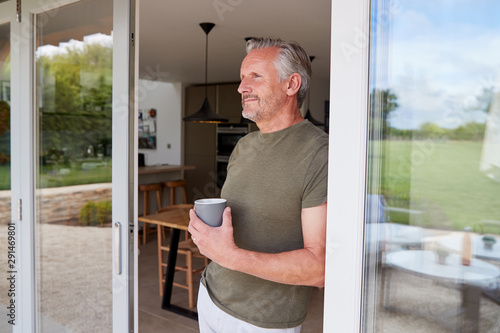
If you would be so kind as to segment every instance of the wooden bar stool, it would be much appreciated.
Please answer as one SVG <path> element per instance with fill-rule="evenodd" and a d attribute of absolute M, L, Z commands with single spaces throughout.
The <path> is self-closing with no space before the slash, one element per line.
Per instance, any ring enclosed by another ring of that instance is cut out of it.
<path fill-rule="evenodd" d="M 143 191 L 143 216 L 149 215 L 149 211 L 150 205 L 149 196 L 150 192 L 156 192 L 156 196 L 157 200 L 158 208 L 161 208 L 161 192 L 162 188 L 160 183 L 156 183 L 154 184 L 149 184 L 139 185 L 139 193 Z M 147 235 L 154 232 L 154 230 L 150 229 L 148 223 L 143 223 L 143 244 L 146 244 Z"/>
<path fill-rule="evenodd" d="M 184 266 L 180 265 L 175 265 L 175 270 L 184 272 L 186 275 L 186 284 L 175 282 L 172 285 L 188 290 L 188 295 L 189 307 L 192 308 L 195 306 L 194 299 L 194 289 L 193 276 L 202 272 L 209 263 L 209 259 L 202 255 L 197 247 L 189 237 L 188 239 L 179 242 L 177 254 L 185 255 L 186 257 Z M 167 267 L 167 263 L 163 261 L 164 253 L 168 253 L 170 250 L 170 245 L 168 242 L 164 242 L 165 236 L 160 233 L 158 235 L 159 242 L 158 249 L 159 288 L 160 296 L 163 296 L 164 285 L 165 281 L 165 272 Z M 193 208 L 193 204 L 181 204 L 177 205 L 171 205 L 161 208 L 156 212 L 159 213 L 179 209 Z M 203 266 L 199 262 L 196 269 L 193 263 L 193 258 L 200 258 L 204 260 Z"/>
<path fill-rule="evenodd" d="M 176 189 L 179 188 L 182 190 L 183 198 L 183 204 L 187 204 L 186 193 L 186 181 L 184 180 L 176 180 L 172 181 L 166 181 L 161 183 L 163 187 L 162 190 L 162 196 L 163 194 L 163 188 L 170 188 L 170 205 L 175 205 L 176 203 L 176 199 L 175 201 L 176 195 Z"/>
<path fill-rule="evenodd" d="M 166 189 L 170 188 L 170 205 L 176 205 L 176 189 L 179 188 L 181 189 L 183 197 L 183 201 L 182 204 L 187 204 L 186 191 L 186 181 L 184 180 L 176 180 L 172 181 L 165 181 L 161 183 L 162 185 L 161 200 L 163 200 L 163 189 L 166 188 Z M 185 240 L 188 240 L 189 236 L 187 230 L 185 233 Z M 164 231 L 162 226 L 162 232 L 164 236 Z"/>

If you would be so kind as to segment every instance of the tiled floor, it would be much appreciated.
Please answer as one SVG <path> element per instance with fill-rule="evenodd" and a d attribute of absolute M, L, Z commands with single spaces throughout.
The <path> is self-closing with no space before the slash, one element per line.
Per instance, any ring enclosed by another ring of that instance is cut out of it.
<path fill-rule="evenodd" d="M 148 333 L 165 332 L 167 327 L 169 333 L 182 333 L 199 332 L 198 328 L 197 321 L 173 313 L 165 310 L 161 309 L 161 299 L 159 293 L 156 246 L 156 239 L 155 235 L 151 235 L 149 242 L 140 246 L 139 265 L 139 333 Z M 302 333 L 317 333 L 322 332 L 323 308 L 323 290 L 316 288 L 313 293 L 309 313 L 303 326 Z M 187 308 L 188 304 L 187 295 L 187 291 L 177 287 L 173 287 L 172 303 Z M 184 274 L 180 272 L 176 274 L 176 280 L 184 280 Z M 179 255 L 177 260 L 181 263 L 183 255 Z M 202 265 L 203 261 L 195 261 L 195 264 Z M 196 291 L 199 284 L 197 282 Z"/>

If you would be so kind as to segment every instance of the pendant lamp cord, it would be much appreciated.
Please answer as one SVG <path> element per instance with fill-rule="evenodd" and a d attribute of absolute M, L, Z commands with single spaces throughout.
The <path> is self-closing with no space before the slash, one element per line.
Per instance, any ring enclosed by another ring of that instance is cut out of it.
<path fill-rule="evenodd" d="M 207 98 L 208 94 L 208 57 L 208 33 L 206 33 L 206 47 L 205 64 L 205 98 Z"/>

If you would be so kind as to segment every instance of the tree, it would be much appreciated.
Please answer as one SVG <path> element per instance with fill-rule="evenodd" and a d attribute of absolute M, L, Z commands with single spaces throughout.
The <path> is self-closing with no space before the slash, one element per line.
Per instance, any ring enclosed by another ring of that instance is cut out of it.
<path fill-rule="evenodd" d="M 421 137 L 422 138 L 426 138 L 435 139 L 444 137 L 447 133 L 447 130 L 440 127 L 436 124 L 431 122 L 426 122 L 422 124 L 421 124 L 419 129 L 419 133 Z"/>
<path fill-rule="evenodd" d="M 377 129 L 381 127 L 381 139 L 386 139 L 388 133 L 389 125 L 389 119 L 392 112 L 398 108 L 397 95 L 389 89 L 374 89 L 370 94 L 370 102 L 371 124 L 370 133 L 372 138 L 377 137 Z"/>
<path fill-rule="evenodd" d="M 473 122 L 469 122 L 464 125 L 457 128 L 452 131 L 452 138 L 456 140 L 469 140 L 478 141 L 484 138 L 486 124 L 482 123 Z"/>
<path fill-rule="evenodd" d="M 88 156 L 89 146 L 95 157 L 99 153 L 107 154 L 107 148 L 111 139 L 112 93 L 112 46 L 95 43 L 84 43 L 82 48 L 74 46 L 65 48 L 63 52 L 50 55 L 43 55 L 38 58 L 38 64 L 42 89 L 41 93 L 40 116 L 41 142 L 42 157 L 50 152 L 55 150 L 64 152 L 66 158 L 75 158 Z"/>

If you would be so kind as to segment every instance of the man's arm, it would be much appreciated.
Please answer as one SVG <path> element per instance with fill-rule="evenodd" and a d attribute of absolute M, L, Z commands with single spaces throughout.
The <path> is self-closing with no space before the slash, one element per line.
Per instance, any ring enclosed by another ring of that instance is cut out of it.
<path fill-rule="evenodd" d="M 276 282 L 295 285 L 307 285 L 320 287 L 324 286 L 326 235 L 326 219 L 327 205 L 325 203 L 316 207 L 302 209 L 301 215 L 304 244 L 304 248 L 280 253 L 262 253 L 240 249 L 235 245 L 233 236 L 232 219 L 229 208 L 224 213 L 222 226 L 215 228 L 208 226 L 197 217 L 194 211 L 190 211 L 190 220 L 189 230 L 201 253 L 224 267 Z"/>

